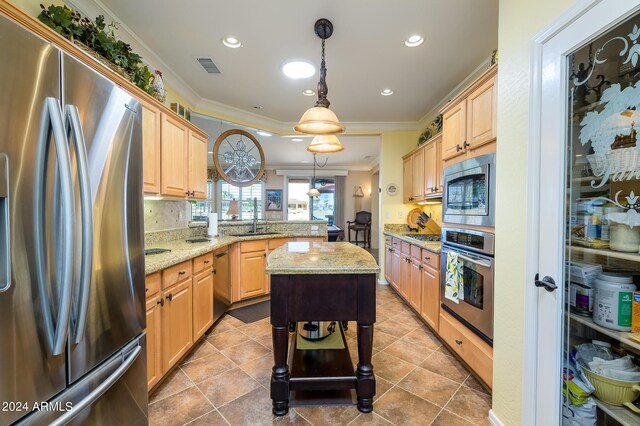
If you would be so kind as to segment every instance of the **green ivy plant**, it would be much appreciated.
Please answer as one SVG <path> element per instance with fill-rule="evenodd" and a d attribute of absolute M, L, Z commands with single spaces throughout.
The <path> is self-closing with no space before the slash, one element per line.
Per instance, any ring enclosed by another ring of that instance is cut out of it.
<path fill-rule="evenodd" d="M 116 23 L 106 24 L 104 16 L 100 14 L 94 21 L 82 16 L 76 11 L 65 6 L 51 5 L 47 7 L 41 4 L 41 10 L 38 19 L 64 37 L 72 41 L 80 42 L 105 59 L 123 70 L 135 85 L 151 95 L 156 94 L 153 85 L 154 76 L 147 66 L 143 64 L 141 56 L 131 50 L 131 46 L 123 41 L 118 39 L 115 34 L 117 27 Z"/>

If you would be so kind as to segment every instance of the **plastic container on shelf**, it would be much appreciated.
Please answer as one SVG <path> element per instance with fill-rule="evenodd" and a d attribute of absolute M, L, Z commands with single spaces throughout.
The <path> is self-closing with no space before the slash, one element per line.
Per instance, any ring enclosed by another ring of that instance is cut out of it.
<path fill-rule="evenodd" d="M 611 273 L 603 273 L 598 275 L 594 282 L 594 308 L 593 319 L 595 323 L 610 329 L 620 331 L 630 331 L 632 323 L 632 294 L 636 289 L 631 276 L 625 274 Z"/>
<path fill-rule="evenodd" d="M 638 252 L 640 247 L 640 226 L 630 226 L 630 225 L 627 213 L 618 212 L 608 214 L 608 217 L 610 237 L 609 245 L 612 250 L 624 252 Z"/>

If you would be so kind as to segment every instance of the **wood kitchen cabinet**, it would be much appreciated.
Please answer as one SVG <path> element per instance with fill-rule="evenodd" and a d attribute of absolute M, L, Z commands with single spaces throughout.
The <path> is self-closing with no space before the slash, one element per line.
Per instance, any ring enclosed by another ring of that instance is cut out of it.
<path fill-rule="evenodd" d="M 411 266 L 410 247 L 410 243 L 402 242 L 401 256 L 400 269 L 400 281 L 398 286 L 401 294 L 405 300 L 409 300 L 410 296 L 411 278 Z"/>
<path fill-rule="evenodd" d="M 391 285 L 400 293 L 400 270 L 402 262 L 401 254 L 398 248 L 394 247 L 392 251 L 392 266 Z"/>
<path fill-rule="evenodd" d="M 162 367 L 161 349 L 162 342 L 161 323 L 162 305 L 164 301 L 162 296 L 159 292 L 160 284 L 160 273 L 156 273 L 148 276 L 146 280 L 146 286 L 148 294 L 146 302 L 146 321 L 147 375 L 148 389 L 150 389 L 158 383 L 163 374 Z M 148 293 L 151 289 L 151 294 Z"/>
<path fill-rule="evenodd" d="M 391 284 L 392 280 L 393 256 L 392 240 L 390 237 L 386 237 L 385 241 L 384 262 L 385 267 L 384 276 L 387 282 Z"/>
<path fill-rule="evenodd" d="M 191 276 L 164 291 L 164 305 L 162 308 L 162 318 L 161 322 L 162 336 L 162 358 L 163 372 L 168 371 L 187 351 L 193 345 L 193 314 L 192 279 Z"/>
<path fill-rule="evenodd" d="M 266 253 L 263 251 L 258 252 L 242 253 L 241 256 L 240 266 L 241 270 L 240 295 L 241 299 L 243 299 L 266 294 L 266 276 L 265 272 L 266 264 Z"/>
<path fill-rule="evenodd" d="M 443 117 L 442 146 L 442 159 L 447 166 L 463 160 L 495 151 L 497 106 L 497 65 L 490 68 L 441 110 Z"/>
<path fill-rule="evenodd" d="M 412 166 L 412 193 L 411 197 L 413 202 L 424 200 L 425 194 L 425 157 L 425 150 L 423 148 L 417 150 L 412 156 L 411 160 Z"/>
<path fill-rule="evenodd" d="M 207 199 L 207 137 L 197 133 L 190 129 L 188 130 L 189 139 L 189 145 L 188 186 L 189 198 L 196 199 Z"/>
<path fill-rule="evenodd" d="M 412 201 L 413 183 L 412 178 L 413 174 L 412 165 L 412 158 L 410 155 L 404 158 L 403 159 L 403 203 L 409 203 Z"/>
<path fill-rule="evenodd" d="M 161 124 L 161 114 L 158 108 L 149 104 L 142 103 L 142 131 L 143 153 L 143 189 L 146 194 L 160 194 L 161 190 L 161 148 L 160 144 Z"/>
<path fill-rule="evenodd" d="M 442 132 L 430 140 L 425 143 L 424 150 L 424 190 L 425 198 L 437 196 L 442 194 Z"/>
<path fill-rule="evenodd" d="M 194 259 L 194 271 L 201 269 L 201 271 L 194 274 L 193 279 L 193 340 L 194 342 L 202 336 L 213 323 L 214 314 L 213 297 L 214 287 L 213 272 L 213 253 L 209 253 Z M 202 265 L 196 268 L 196 264 Z"/>
<path fill-rule="evenodd" d="M 440 297 L 440 275 L 439 271 L 431 267 L 423 262 L 421 271 L 422 275 L 421 288 L 422 286 L 421 305 L 419 312 L 422 318 L 438 333 L 439 327 Z"/>
<path fill-rule="evenodd" d="M 161 113 L 161 194 L 171 196 L 180 197 L 185 198 L 188 194 L 188 176 L 187 169 L 189 164 L 188 160 L 189 146 L 188 130 L 178 119 L 166 113 Z"/>
<path fill-rule="evenodd" d="M 415 259 L 411 258 L 409 263 L 410 267 L 410 276 L 408 292 L 408 300 L 410 305 L 419 313 L 421 308 L 422 276 L 422 266 L 419 259 L 416 261 Z"/>

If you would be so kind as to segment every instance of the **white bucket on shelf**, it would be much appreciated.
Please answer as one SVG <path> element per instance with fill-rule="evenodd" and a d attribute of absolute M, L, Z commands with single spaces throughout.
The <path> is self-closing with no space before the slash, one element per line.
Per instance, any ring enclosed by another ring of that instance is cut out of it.
<path fill-rule="evenodd" d="M 608 273 L 603 273 L 598 275 L 594 283 L 594 308 L 593 319 L 595 323 L 607 328 L 620 331 L 631 331 L 632 307 L 632 292 L 636 290 L 632 277 L 626 274 Z"/>

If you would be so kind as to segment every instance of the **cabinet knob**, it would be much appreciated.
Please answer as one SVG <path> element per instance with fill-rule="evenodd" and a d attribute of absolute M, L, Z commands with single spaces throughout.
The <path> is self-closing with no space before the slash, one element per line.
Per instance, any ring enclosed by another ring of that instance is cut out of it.
<path fill-rule="evenodd" d="M 162 298 L 158 300 L 157 303 L 158 304 L 162 306 L 160 307 L 163 307 L 165 302 L 164 303 L 164 298 L 163 300 Z"/>
<path fill-rule="evenodd" d="M 464 141 L 463 144 L 463 148 L 465 149 L 469 147 L 471 145 L 466 142 L 468 141 Z"/>
<path fill-rule="evenodd" d="M 168 293 L 170 294 L 167 296 L 166 295 L 166 299 L 169 299 L 167 300 L 172 301 L 173 297 L 172 293 Z"/>
<path fill-rule="evenodd" d="M 456 344 L 461 345 L 462 345 L 463 342 L 460 340 L 456 339 L 455 342 Z"/>
<path fill-rule="evenodd" d="M 420 264 L 418 267 L 419 270 L 422 270 L 423 268 L 422 264 L 421 266 Z"/>
<path fill-rule="evenodd" d="M 188 196 L 191 194 L 189 193 L 191 192 L 187 191 L 184 193 Z"/>
<path fill-rule="evenodd" d="M 205 259 L 204 264 L 207 264 L 211 262 L 208 260 L 206 260 Z"/>
<path fill-rule="evenodd" d="M 263 255 L 266 259 L 266 253 L 265 253 Z"/>
<path fill-rule="evenodd" d="M 213 269 L 213 273 L 214 275 L 218 273 L 217 272 L 216 269 Z"/>
<path fill-rule="evenodd" d="M 459 147 L 461 146 L 457 144 L 456 147 L 456 152 L 459 152 L 464 149 L 461 147 Z"/>
<path fill-rule="evenodd" d="M 184 271 L 179 271 L 178 274 L 180 276 L 184 275 L 187 273 Z"/>

